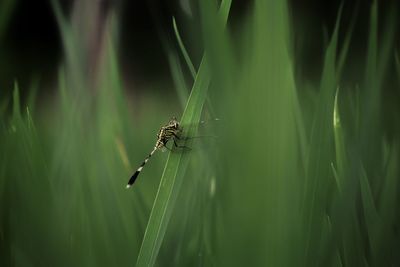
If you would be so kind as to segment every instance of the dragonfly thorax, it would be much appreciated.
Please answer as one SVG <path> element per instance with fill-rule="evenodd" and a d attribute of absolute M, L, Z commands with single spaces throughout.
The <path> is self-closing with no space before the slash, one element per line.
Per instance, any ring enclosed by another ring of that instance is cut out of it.
<path fill-rule="evenodd" d="M 155 146 L 158 150 L 159 149 L 163 147 L 167 144 L 167 142 L 173 138 L 178 138 L 179 135 L 181 130 L 180 127 L 179 122 L 174 118 L 172 118 L 167 125 L 164 126 L 160 128 L 159 132 L 157 135 L 157 141 Z"/>

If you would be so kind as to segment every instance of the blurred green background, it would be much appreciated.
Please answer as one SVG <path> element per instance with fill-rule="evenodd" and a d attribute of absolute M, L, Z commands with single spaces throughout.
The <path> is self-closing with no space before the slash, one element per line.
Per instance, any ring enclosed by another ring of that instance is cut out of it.
<path fill-rule="evenodd" d="M 37 4 L 21 0 L 1 0 L 0 8 L 0 266 L 381 266 L 400 266 L 399 158 L 400 118 L 399 110 L 400 60 L 398 53 L 398 5 L 393 1 L 340 2 L 255 0 L 251 1 L 145 1 L 136 5 L 128 1 L 50 1 Z M 173 116 L 178 116 L 188 136 L 206 136 L 189 141 L 190 151 L 158 152 L 152 157 L 131 189 L 124 188 L 129 178 L 155 144 L 157 130 Z"/>

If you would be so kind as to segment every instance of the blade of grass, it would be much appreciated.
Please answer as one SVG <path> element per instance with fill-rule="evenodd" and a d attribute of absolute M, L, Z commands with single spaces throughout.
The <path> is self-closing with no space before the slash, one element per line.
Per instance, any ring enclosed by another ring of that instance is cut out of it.
<path fill-rule="evenodd" d="M 197 74 L 194 65 L 191 60 L 189 55 L 180 35 L 176 22 L 175 17 L 173 17 L 173 26 L 176 38 L 182 54 L 185 60 L 187 66 L 193 79 L 195 79 Z M 212 118 L 216 118 L 216 116 L 210 100 L 208 96 L 206 98 L 207 109 L 208 108 L 212 117 Z M 180 66 L 179 61 L 175 64 L 179 64 L 179 66 L 175 66 L 175 68 L 180 68 Z M 178 94 L 178 95 L 182 95 L 179 91 L 183 91 L 179 89 Z M 182 70 L 180 69 L 181 75 L 183 76 Z"/>
<path fill-rule="evenodd" d="M 354 13 L 353 18 L 348 29 L 340 52 L 338 57 L 337 66 L 337 78 L 339 82 L 343 71 L 344 66 L 347 56 L 353 31 L 357 15 L 357 8 L 356 11 Z"/>
<path fill-rule="evenodd" d="M 181 106 L 184 107 L 188 98 L 188 91 L 186 87 L 185 81 L 181 65 L 179 61 L 179 58 L 175 51 L 170 50 L 169 52 L 168 50 L 168 61 L 169 63 L 174 84 Z"/>
<path fill-rule="evenodd" d="M 334 110 L 334 106 L 335 90 L 337 86 L 335 63 L 338 37 L 339 26 L 341 18 L 341 13 L 342 9 L 340 8 L 338 14 L 334 31 L 330 42 L 325 54 L 323 70 L 321 80 L 319 98 L 316 108 L 316 114 L 311 135 L 310 152 L 309 164 L 306 173 L 306 183 L 304 188 L 303 203 L 306 233 L 305 240 L 305 265 L 312 265 L 316 264 L 315 249 L 319 248 L 318 242 L 319 242 L 321 231 L 320 219 L 325 215 L 325 207 L 320 203 L 325 203 L 330 182 L 331 173 L 332 151 L 333 128 L 332 121 Z"/>
<path fill-rule="evenodd" d="M 183 176 L 189 160 L 188 154 L 178 153 L 170 153 L 167 160 L 162 176 L 160 184 L 145 233 L 144 237 L 137 261 L 137 266 L 153 266 L 164 236 L 173 206 L 179 191 Z M 181 120 L 183 125 L 195 123 L 199 121 L 202 107 L 210 80 L 209 72 L 206 66 L 206 60 L 203 60 L 191 94 L 187 103 L 187 105 Z M 191 133 L 184 129 L 184 135 L 193 135 L 194 129 Z"/>
<path fill-rule="evenodd" d="M 368 233 L 369 243 L 371 247 L 373 256 L 375 258 L 375 254 L 378 250 L 377 241 L 378 233 L 377 231 L 380 223 L 380 219 L 376 207 L 370 183 L 365 170 L 361 164 L 360 179 L 360 188 L 362 200 L 364 215 L 365 216 L 364 221 L 365 221 Z"/>
<path fill-rule="evenodd" d="M 344 173 L 346 159 L 345 150 L 346 152 L 344 141 L 342 125 L 339 111 L 338 100 L 339 88 L 338 88 L 335 95 L 334 105 L 333 120 L 334 138 L 335 142 L 336 162 L 338 172 L 338 176 L 339 180 L 337 180 L 338 184 L 338 187 L 341 188 L 342 186 L 342 181 Z"/>
<path fill-rule="evenodd" d="M 363 157 L 364 165 L 368 174 L 370 173 L 371 168 L 378 167 L 371 164 L 375 160 L 374 155 L 379 149 L 379 145 L 372 142 L 380 133 L 380 126 L 381 122 L 379 117 L 380 113 L 382 94 L 381 92 L 383 83 L 384 73 L 388 65 L 388 61 L 391 47 L 390 41 L 393 37 L 393 27 L 389 25 L 383 34 L 382 41 L 378 48 L 378 20 L 378 6 L 377 1 L 374 1 L 371 7 L 370 16 L 370 25 L 367 52 L 367 58 L 365 70 L 364 92 L 362 100 L 362 106 L 361 129 L 360 146 Z M 390 12 L 386 19 L 389 23 L 393 20 L 393 16 Z"/>
<path fill-rule="evenodd" d="M 154 202 L 137 261 L 137 266 L 153 266 L 155 262 L 173 209 L 189 160 L 190 153 L 170 153 L 167 160 L 161 179 L 158 191 Z M 208 69 L 206 56 L 204 56 L 199 68 L 194 84 L 181 120 L 182 125 L 195 124 L 199 122 L 203 105 L 205 101 L 211 77 Z M 230 0 L 224 0 L 221 4 L 220 11 L 223 16 L 225 24 L 227 19 L 231 2 Z M 196 130 L 196 127 L 183 128 L 183 135 L 193 136 Z"/>
<path fill-rule="evenodd" d="M 39 86 L 40 81 L 40 77 L 38 76 L 34 76 L 31 81 L 29 91 L 27 102 L 27 106 L 29 107 L 30 111 L 30 112 L 34 113 L 36 109 L 35 103 L 37 98 L 37 94 Z"/>
<path fill-rule="evenodd" d="M 397 77 L 400 83 L 400 60 L 399 55 L 397 50 L 395 53 L 395 62 Z"/>
<path fill-rule="evenodd" d="M 195 79 L 196 75 L 196 71 L 194 66 L 192 62 L 184 45 L 177 27 L 176 21 L 174 16 L 173 18 L 173 26 L 176 38 L 182 54 L 188 67 L 190 72 L 193 79 Z"/>
<path fill-rule="evenodd" d="M 13 119 L 15 124 L 15 121 L 19 121 L 21 120 L 20 103 L 19 87 L 17 82 L 14 83 L 13 101 Z"/>

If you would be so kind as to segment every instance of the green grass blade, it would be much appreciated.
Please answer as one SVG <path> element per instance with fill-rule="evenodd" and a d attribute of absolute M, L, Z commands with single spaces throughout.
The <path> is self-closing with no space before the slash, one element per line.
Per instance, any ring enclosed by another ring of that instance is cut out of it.
<path fill-rule="evenodd" d="M 363 206 L 364 216 L 365 216 L 364 220 L 367 228 L 369 241 L 371 247 L 374 254 L 377 250 L 377 229 L 380 222 L 378 213 L 376 207 L 371 187 L 365 170 L 361 165 L 360 178 L 360 188 Z"/>
<path fill-rule="evenodd" d="M 399 56 L 398 51 L 396 51 L 395 56 L 395 62 L 397 77 L 399 80 L 400 82 L 400 60 Z"/>
<path fill-rule="evenodd" d="M 161 179 L 158 191 L 154 202 L 137 261 L 137 266 L 153 266 L 161 246 L 172 211 L 190 158 L 190 153 L 170 153 L 167 160 Z M 206 57 L 204 57 L 200 65 L 194 84 L 181 120 L 182 125 L 194 124 L 199 123 L 203 105 L 205 101 L 210 81 L 210 75 Z M 183 135 L 193 136 L 196 130 L 196 127 L 183 128 Z M 229 9 L 221 12 L 228 14 L 231 0 L 226 0 L 221 4 L 221 8 Z"/>
<path fill-rule="evenodd" d="M 399 160 L 398 155 L 399 148 L 397 142 L 394 143 L 384 145 L 383 150 L 383 156 L 385 159 L 385 168 L 384 173 L 382 176 L 382 189 L 380 194 L 377 198 L 375 206 L 372 206 L 373 202 L 364 196 L 366 193 L 371 195 L 371 189 L 373 189 L 373 184 L 369 183 L 365 176 L 365 170 L 362 170 L 362 182 L 370 186 L 365 189 L 361 186 L 363 201 L 365 202 L 364 198 L 371 203 L 372 208 L 367 205 L 363 205 L 364 207 L 365 220 L 367 228 L 373 263 L 376 265 L 387 266 L 393 265 L 395 255 L 397 255 L 398 237 L 393 234 L 392 225 L 398 225 L 398 213 L 397 209 L 398 203 L 399 181 L 398 176 L 399 172 L 399 168 L 398 164 Z M 373 220 L 371 224 L 371 216 Z"/>
<path fill-rule="evenodd" d="M 34 113 L 36 109 L 36 105 L 35 105 L 37 97 L 37 93 L 39 89 L 40 80 L 39 76 L 34 76 L 31 82 L 30 89 L 29 87 L 29 92 L 27 101 L 27 105 L 29 108 L 31 113 Z"/>
<path fill-rule="evenodd" d="M 175 51 L 170 50 L 169 52 L 168 50 L 168 61 L 170 66 L 172 78 L 174 82 L 174 86 L 176 90 L 181 106 L 184 107 L 187 101 L 188 97 L 188 91 L 186 87 L 185 81 L 181 65 L 179 61 L 179 58 Z"/>
<path fill-rule="evenodd" d="M 354 15 L 349 27 L 349 28 L 346 33 L 345 39 L 344 39 L 342 47 L 338 57 L 337 68 L 338 81 L 340 81 L 340 80 L 346 60 L 349 49 L 351 39 L 355 23 L 355 21 L 356 15 Z"/>
<path fill-rule="evenodd" d="M 173 26 L 176 38 L 182 54 L 185 60 L 187 66 L 193 79 L 195 79 L 197 74 L 193 63 L 192 62 L 180 35 L 176 22 L 175 18 L 173 16 Z M 183 79 L 183 75 L 179 62 L 178 58 L 176 58 L 176 61 L 175 66 L 172 66 L 172 69 L 174 81 L 177 79 L 179 80 Z M 206 99 L 207 105 L 207 106 L 212 117 L 215 118 L 215 112 L 213 108 L 210 100 L 208 96 Z M 178 84 L 177 88 L 178 92 L 178 96 L 181 100 L 186 94 L 182 86 Z M 185 100 L 185 102 L 187 98 L 186 96 Z M 222 7 L 220 10 L 221 10 L 222 13 Z"/>
<path fill-rule="evenodd" d="M 337 88 L 336 71 L 335 66 L 339 27 L 341 15 L 340 9 L 336 22 L 335 29 L 328 47 L 325 54 L 323 71 L 321 79 L 320 88 L 313 128 L 311 134 L 310 151 L 309 164 L 306 173 L 306 182 L 304 190 L 304 210 L 306 234 L 305 257 L 306 265 L 315 265 L 317 259 L 314 257 L 315 249 L 319 248 L 319 244 L 321 229 L 320 219 L 325 215 L 325 208 L 321 203 L 327 202 L 327 194 L 331 180 L 331 166 L 333 149 L 331 140 L 333 139 L 333 128 L 332 121 L 334 110 L 334 103 L 335 89 Z"/>
<path fill-rule="evenodd" d="M 160 184 L 152 210 L 137 261 L 137 266 L 153 266 L 160 248 L 172 210 L 180 188 L 185 170 L 189 161 L 189 154 L 183 153 L 170 153 L 167 160 L 162 176 Z M 205 98 L 210 80 L 208 69 L 204 60 L 201 65 L 185 110 L 181 120 L 183 125 L 188 124 L 199 122 L 202 108 Z M 184 129 L 184 135 L 190 135 L 191 133 Z"/>
<path fill-rule="evenodd" d="M 334 109 L 333 116 L 333 124 L 334 134 L 336 158 L 336 163 L 338 171 L 338 178 L 343 179 L 344 172 L 346 159 L 345 150 L 346 152 L 344 141 L 342 125 L 339 111 L 338 100 L 339 88 L 338 88 L 335 95 Z M 339 180 L 337 180 L 339 188 L 342 186 L 342 182 Z"/>
<path fill-rule="evenodd" d="M 195 79 L 196 75 L 196 71 L 194 66 L 192 62 L 184 45 L 182 40 L 178 29 L 177 26 L 175 18 L 173 16 L 173 26 L 176 38 L 179 46 L 181 50 L 183 56 L 191 74 L 192 78 Z"/>
<path fill-rule="evenodd" d="M 18 84 L 16 81 L 14 85 L 13 98 L 13 116 L 14 122 L 22 120 L 21 119 L 21 115 L 20 108 L 21 108 L 20 101 L 20 97 Z"/>

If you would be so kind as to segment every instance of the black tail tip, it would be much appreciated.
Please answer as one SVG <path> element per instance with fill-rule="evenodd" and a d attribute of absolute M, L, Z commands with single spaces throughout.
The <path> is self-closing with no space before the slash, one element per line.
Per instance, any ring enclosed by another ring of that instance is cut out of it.
<path fill-rule="evenodd" d="M 136 179 L 140 172 L 141 171 L 136 171 L 129 180 L 126 187 L 128 189 L 133 185 Z"/>

